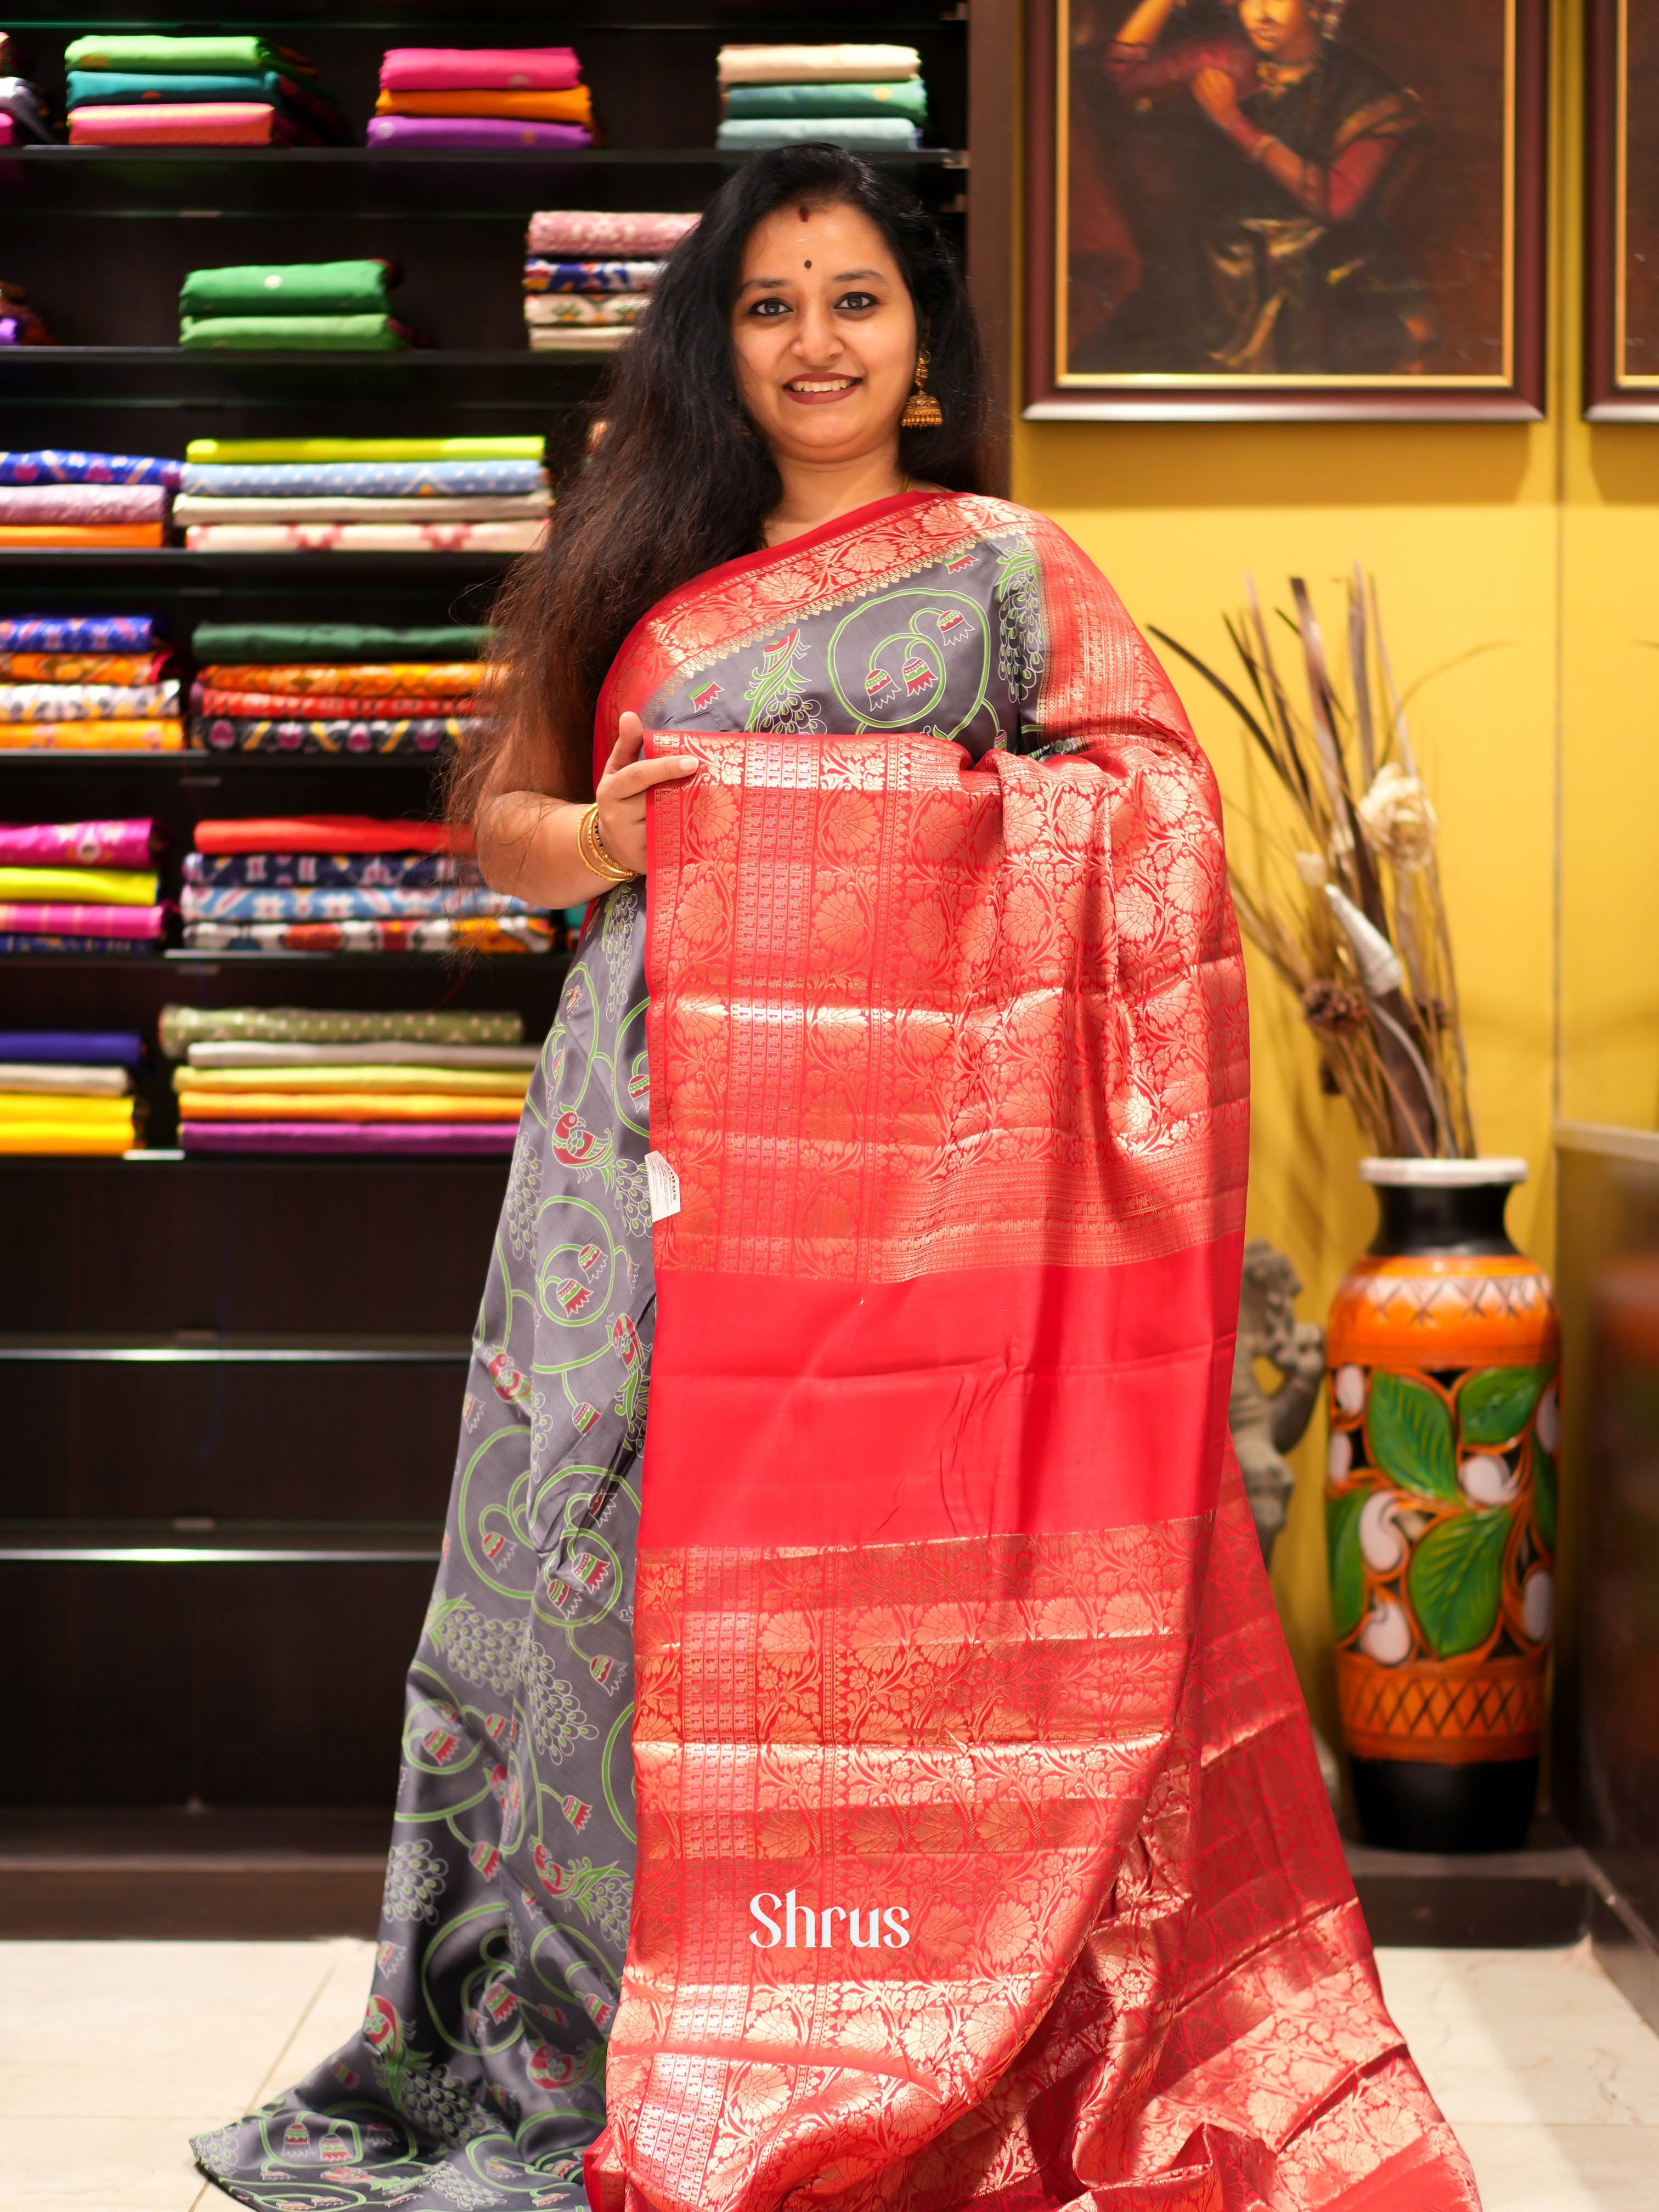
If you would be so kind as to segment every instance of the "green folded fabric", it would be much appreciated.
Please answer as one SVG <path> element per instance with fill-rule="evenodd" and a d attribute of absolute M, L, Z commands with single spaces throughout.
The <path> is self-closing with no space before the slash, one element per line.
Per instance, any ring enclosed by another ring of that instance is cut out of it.
<path fill-rule="evenodd" d="M 154 33 L 87 34 L 70 43 L 64 52 L 65 67 L 73 70 L 112 70 L 141 73 L 171 72 L 200 75 L 243 75 L 278 67 L 312 74 L 311 65 L 301 58 L 254 35 L 173 36 Z"/>
<path fill-rule="evenodd" d="M 215 317 L 386 316 L 390 311 L 388 265 L 382 260 L 365 258 L 291 264 L 240 264 L 194 270 L 186 276 L 179 297 L 180 317 L 198 319 Z"/>
<path fill-rule="evenodd" d="M 110 70 L 72 70 L 68 73 L 65 104 L 70 110 L 85 105 L 235 101 L 277 101 L 287 79 L 276 70 L 206 75 L 163 71 L 130 72 Z"/>
<path fill-rule="evenodd" d="M 224 464 L 285 462 L 324 463 L 337 461 L 430 461 L 444 459 L 544 459 L 545 438 L 539 434 L 366 438 L 334 437 L 220 440 L 204 437 L 190 440 L 185 458 L 192 463 Z"/>
<path fill-rule="evenodd" d="M 195 627 L 191 646 L 196 664 L 343 664 L 378 661 L 465 661 L 481 658 L 490 633 L 486 627 L 453 624 L 404 628 L 378 625 L 206 623 Z"/>
<path fill-rule="evenodd" d="M 916 78 L 892 82 L 735 85 L 726 88 L 726 115 L 733 119 L 896 115 L 921 126 L 927 121 L 927 94 L 923 81 Z"/>
<path fill-rule="evenodd" d="M 191 349 L 212 349 L 382 351 L 404 349 L 408 343 L 386 314 L 216 315 L 202 319 L 181 319 L 179 346 Z"/>

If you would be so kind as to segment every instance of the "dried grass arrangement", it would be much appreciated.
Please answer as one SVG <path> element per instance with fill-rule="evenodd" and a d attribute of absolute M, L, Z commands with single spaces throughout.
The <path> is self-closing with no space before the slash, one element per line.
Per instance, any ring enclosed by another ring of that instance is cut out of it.
<path fill-rule="evenodd" d="M 1347 588 L 1347 696 L 1338 691 L 1305 581 L 1291 579 L 1295 617 L 1281 614 L 1300 684 L 1282 678 L 1252 581 L 1247 580 L 1247 611 L 1226 621 L 1250 701 L 1196 654 L 1159 629 L 1152 633 L 1202 676 L 1240 716 L 1286 804 L 1291 836 L 1279 821 L 1255 823 L 1266 863 L 1257 881 L 1230 866 L 1240 925 L 1291 990 L 1320 1046 L 1322 1081 L 1348 1100 L 1368 1143 L 1379 1154 L 1474 1158 L 1475 1152 L 1454 966 L 1437 860 L 1437 819 L 1421 782 L 1382 636 L 1375 586 L 1356 567 Z"/>

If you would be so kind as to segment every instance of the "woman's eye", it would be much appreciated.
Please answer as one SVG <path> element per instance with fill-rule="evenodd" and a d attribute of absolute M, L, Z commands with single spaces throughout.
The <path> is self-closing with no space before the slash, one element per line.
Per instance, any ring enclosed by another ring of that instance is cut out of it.
<path fill-rule="evenodd" d="M 849 311 L 861 311 L 877 307 L 879 303 L 875 295 L 865 291 L 851 291 L 841 296 L 836 304 L 839 309 Z"/>
<path fill-rule="evenodd" d="M 757 301 L 749 310 L 751 316 L 772 319 L 789 312 L 787 303 L 776 296 L 768 296 Z"/>

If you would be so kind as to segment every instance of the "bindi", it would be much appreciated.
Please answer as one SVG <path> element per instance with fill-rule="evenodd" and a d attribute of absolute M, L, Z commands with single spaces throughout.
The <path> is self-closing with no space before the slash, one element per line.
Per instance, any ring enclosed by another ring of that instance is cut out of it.
<path fill-rule="evenodd" d="M 812 264 L 811 259 L 809 258 L 805 260 L 803 265 L 805 269 L 810 269 Z"/>

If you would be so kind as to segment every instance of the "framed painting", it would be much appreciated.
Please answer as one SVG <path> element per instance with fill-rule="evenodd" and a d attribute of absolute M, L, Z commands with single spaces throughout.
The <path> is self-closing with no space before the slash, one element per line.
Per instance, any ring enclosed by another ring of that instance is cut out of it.
<path fill-rule="evenodd" d="M 1589 18 L 1587 165 L 1586 317 L 1584 412 L 1590 420 L 1659 421 L 1659 0 L 1591 0 Z"/>
<path fill-rule="evenodd" d="M 1034 418 L 1532 419 L 1543 413 L 1547 0 L 1030 0 L 1029 17 L 1025 415 Z"/>

